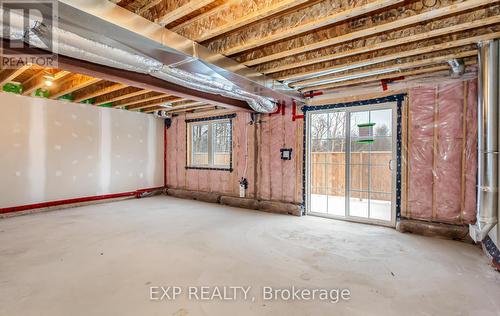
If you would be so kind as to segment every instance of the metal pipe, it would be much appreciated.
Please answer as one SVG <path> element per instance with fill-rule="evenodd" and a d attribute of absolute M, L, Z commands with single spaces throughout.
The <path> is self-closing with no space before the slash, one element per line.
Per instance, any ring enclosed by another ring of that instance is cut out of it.
<path fill-rule="evenodd" d="M 476 224 L 470 226 L 470 234 L 474 241 L 478 242 L 483 240 L 487 236 L 489 232 L 498 222 L 498 181 L 499 177 L 498 173 L 499 167 L 498 163 L 499 115 L 499 40 L 491 40 L 479 43 L 479 72 L 478 107 L 478 179 L 477 202 L 477 219 Z"/>
<path fill-rule="evenodd" d="M 463 59 L 456 59 L 456 58 L 448 61 L 448 63 L 450 66 L 450 74 L 452 78 L 457 78 L 462 76 L 465 72 L 465 63 Z"/>

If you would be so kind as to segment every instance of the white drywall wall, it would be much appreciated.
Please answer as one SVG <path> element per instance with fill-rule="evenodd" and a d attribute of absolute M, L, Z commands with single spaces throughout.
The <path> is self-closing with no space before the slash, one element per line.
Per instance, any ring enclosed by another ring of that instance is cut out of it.
<path fill-rule="evenodd" d="M 132 191 L 139 189 L 163 186 L 164 124 L 162 120 L 146 114 L 38 98 L 2 93 L 0 99 L 0 208 L 43 202 Z"/>

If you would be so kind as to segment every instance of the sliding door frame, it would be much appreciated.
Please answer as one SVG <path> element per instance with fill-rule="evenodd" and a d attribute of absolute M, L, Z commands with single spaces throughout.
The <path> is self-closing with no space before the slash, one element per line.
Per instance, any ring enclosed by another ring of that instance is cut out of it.
<path fill-rule="evenodd" d="M 404 94 L 384 98 L 355 102 L 332 105 L 320 106 L 307 106 L 303 108 L 305 114 L 304 129 L 304 155 L 303 194 L 305 213 L 306 214 L 343 220 L 394 227 L 400 215 L 401 175 L 401 110 Z M 396 163 L 396 167 L 392 174 L 392 178 L 391 220 L 389 221 L 359 217 L 349 216 L 349 197 L 348 193 L 350 180 L 349 176 L 348 159 L 350 152 L 350 113 L 355 112 L 371 110 L 380 110 L 392 108 L 392 134 L 393 154 L 392 158 Z M 311 114 L 336 112 L 341 111 L 346 112 L 346 122 L 345 135 L 347 143 L 345 165 L 346 170 L 345 189 L 346 207 L 345 216 L 339 216 L 328 214 L 310 212 L 312 190 L 311 169 Z"/>

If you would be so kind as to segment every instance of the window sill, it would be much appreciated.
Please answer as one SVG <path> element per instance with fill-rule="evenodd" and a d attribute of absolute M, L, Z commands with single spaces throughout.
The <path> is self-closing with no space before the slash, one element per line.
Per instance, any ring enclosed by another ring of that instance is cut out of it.
<path fill-rule="evenodd" d="M 221 171 L 225 171 L 232 172 L 233 170 L 233 168 L 229 168 L 213 167 L 206 167 L 190 166 L 186 166 L 185 169 L 202 170 L 206 170 Z"/>

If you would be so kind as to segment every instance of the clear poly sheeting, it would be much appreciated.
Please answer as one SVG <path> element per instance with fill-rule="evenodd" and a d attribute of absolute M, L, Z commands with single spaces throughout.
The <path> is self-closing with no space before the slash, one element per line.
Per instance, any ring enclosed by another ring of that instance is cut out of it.
<path fill-rule="evenodd" d="M 408 143 L 407 147 L 409 175 L 407 184 L 408 200 L 402 215 L 411 218 L 458 224 L 467 224 L 475 221 L 476 203 L 477 121 L 477 80 L 469 80 L 442 84 L 438 84 L 409 89 L 409 108 Z"/>

